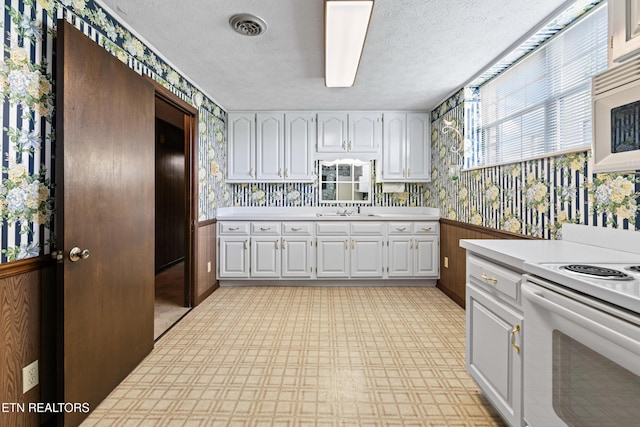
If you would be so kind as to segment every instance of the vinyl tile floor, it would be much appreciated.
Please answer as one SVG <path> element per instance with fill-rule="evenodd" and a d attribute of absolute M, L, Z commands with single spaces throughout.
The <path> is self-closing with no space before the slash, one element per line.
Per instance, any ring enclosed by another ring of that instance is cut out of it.
<path fill-rule="evenodd" d="M 435 287 L 265 287 L 224 287 L 217 290 L 156 342 L 154 350 L 91 414 L 82 426 L 505 426 L 465 370 L 465 312 Z"/>

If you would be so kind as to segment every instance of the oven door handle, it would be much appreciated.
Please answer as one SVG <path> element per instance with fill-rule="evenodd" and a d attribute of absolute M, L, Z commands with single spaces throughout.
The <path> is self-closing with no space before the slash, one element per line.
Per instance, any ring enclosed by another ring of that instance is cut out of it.
<path fill-rule="evenodd" d="M 636 354 L 640 354 L 640 343 L 632 338 L 616 330 L 603 325 L 600 323 L 592 320 L 585 316 L 555 302 L 546 297 L 543 291 L 529 288 L 526 284 L 522 286 L 523 297 L 527 299 L 532 303 L 543 307 L 552 313 L 559 315 L 583 328 L 593 332 L 600 336 L 617 345 L 623 347 Z M 567 302 L 583 305 L 582 304 L 566 298 Z M 587 310 L 599 311 L 586 306 Z M 618 321 L 624 322 L 622 319 Z"/>

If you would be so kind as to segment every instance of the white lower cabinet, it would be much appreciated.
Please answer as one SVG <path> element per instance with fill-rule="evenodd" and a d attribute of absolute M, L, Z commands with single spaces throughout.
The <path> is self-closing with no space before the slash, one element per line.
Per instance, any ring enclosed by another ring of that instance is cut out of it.
<path fill-rule="evenodd" d="M 350 276 L 356 278 L 383 278 L 383 237 L 355 236 L 351 238 L 351 247 L 350 262 L 351 260 Z"/>
<path fill-rule="evenodd" d="M 249 278 L 249 236 L 244 237 L 226 236 L 219 239 L 219 259 L 218 263 L 219 269 L 219 278 Z"/>
<path fill-rule="evenodd" d="M 280 277 L 281 271 L 281 263 L 280 236 L 272 236 L 266 237 L 260 236 L 251 238 L 251 252 L 250 256 L 251 262 L 251 268 L 250 273 L 251 277 L 266 278 L 276 278 Z"/>
<path fill-rule="evenodd" d="M 388 278 L 416 277 L 438 277 L 439 273 L 439 228 L 437 222 L 390 222 L 388 229 Z"/>
<path fill-rule="evenodd" d="M 350 274 L 350 263 L 349 240 L 348 236 L 319 236 L 317 239 L 317 277 L 322 278 L 348 278 Z"/>
<path fill-rule="evenodd" d="M 466 360 L 467 370 L 489 400 L 510 426 L 523 426 L 523 365 L 524 355 L 522 346 L 523 338 L 523 315 L 517 298 L 519 294 L 515 291 L 520 286 L 521 274 L 477 257 L 467 255 L 466 314 Z"/>
<path fill-rule="evenodd" d="M 298 237 L 291 237 L 287 238 L 283 237 L 281 246 L 282 260 L 282 277 L 287 278 L 311 278 L 313 273 L 313 240 L 309 237 L 304 238 Z"/>
<path fill-rule="evenodd" d="M 219 221 L 218 279 L 227 279 L 388 279 L 437 278 L 439 269 L 439 240 L 437 222 L 404 222 L 390 223 L 383 221 L 355 221 L 280 222 L 268 221 Z"/>

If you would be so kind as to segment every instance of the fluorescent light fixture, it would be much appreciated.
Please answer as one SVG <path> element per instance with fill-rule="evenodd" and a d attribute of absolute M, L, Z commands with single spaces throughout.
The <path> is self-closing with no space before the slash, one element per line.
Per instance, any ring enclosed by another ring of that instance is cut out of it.
<path fill-rule="evenodd" d="M 330 87 L 351 87 L 354 83 L 364 45 L 373 7 L 374 0 L 325 0 L 325 86 Z"/>

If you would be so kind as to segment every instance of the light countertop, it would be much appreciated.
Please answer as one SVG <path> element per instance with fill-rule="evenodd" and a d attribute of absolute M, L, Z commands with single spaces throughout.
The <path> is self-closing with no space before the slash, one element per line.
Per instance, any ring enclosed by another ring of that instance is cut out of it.
<path fill-rule="evenodd" d="M 279 221 L 283 220 L 290 221 L 379 221 L 395 220 L 400 221 L 438 221 L 440 217 L 439 209 L 422 207 L 368 207 L 361 207 L 359 214 L 356 207 L 347 207 L 348 215 L 339 215 L 338 212 L 344 209 L 336 207 L 243 207 L 219 208 L 216 213 L 216 220 L 221 221 Z"/>

